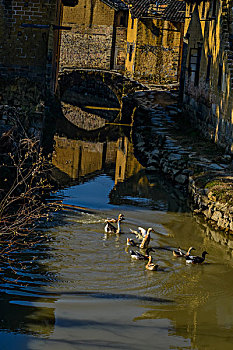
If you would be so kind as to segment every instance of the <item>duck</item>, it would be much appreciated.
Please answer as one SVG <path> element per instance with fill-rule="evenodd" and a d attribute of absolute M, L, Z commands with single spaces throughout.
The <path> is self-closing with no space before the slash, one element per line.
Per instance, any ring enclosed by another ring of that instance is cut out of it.
<path fill-rule="evenodd" d="M 158 269 L 158 267 L 159 265 L 152 263 L 152 256 L 149 256 L 148 261 L 148 262 L 145 267 L 147 270 L 153 271 L 157 271 Z"/>
<path fill-rule="evenodd" d="M 176 250 L 173 250 L 172 252 L 174 257 L 183 257 L 190 256 L 190 253 L 193 249 L 194 250 L 196 249 L 192 247 L 190 247 L 186 253 L 183 253 L 180 247 Z"/>
<path fill-rule="evenodd" d="M 207 251 L 203 251 L 202 256 L 190 256 L 190 255 L 185 257 L 187 263 L 198 264 L 200 264 L 204 262 L 206 255 L 207 253 L 208 255 Z"/>
<path fill-rule="evenodd" d="M 155 231 L 152 229 L 154 228 L 148 228 L 147 232 L 140 245 L 140 248 L 143 249 L 147 248 L 150 242 L 151 236 L 150 238 L 150 233 Z"/>
<path fill-rule="evenodd" d="M 139 260 L 148 260 L 148 258 L 144 255 L 137 251 L 131 250 L 130 249 L 130 254 L 132 259 Z"/>
<path fill-rule="evenodd" d="M 125 220 L 123 214 L 119 214 L 118 217 L 118 219 L 106 219 L 105 222 L 106 224 L 104 229 L 106 233 L 117 233 L 115 234 L 121 233 L 121 227 L 120 225 L 121 221 Z M 117 223 L 117 228 L 113 225 L 111 224 L 113 223 Z"/>
<path fill-rule="evenodd" d="M 180 247 L 176 250 L 173 250 L 172 252 L 174 257 L 183 257 L 185 255 L 182 251 Z"/>
<path fill-rule="evenodd" d="M 131 233 L 135 234 L 137 239 L 139 240 L 143 240 L 143 239 L 146 235 L 147 234 L 147 230 L 141 227 L 138 227 L 138 231 L 137 231 L 130 229 Z"/>
<path fill-rule="evenodd" d="M 139 247 L 140 243 L 136 242 L 132 239 L 131 238 L 127 238 L 127 246 L 130 246 Z"/>
<path fill-rule="evenodd" d="M 149 258 L 149 253 L 152 251 L 154 251 L 153 248 L 147 248 L 145 255 L 137 251 L 131 250 L 130 251 L 131 258 L 137 260 L 148 260 Z"/>

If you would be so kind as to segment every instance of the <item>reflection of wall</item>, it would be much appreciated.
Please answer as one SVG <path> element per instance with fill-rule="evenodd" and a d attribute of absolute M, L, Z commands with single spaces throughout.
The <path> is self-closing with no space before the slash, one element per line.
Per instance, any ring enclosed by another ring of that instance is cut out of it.
<path fill-rule="evenodd" d="M 103 144 L 99 143 L 94 144 L 86 142 L 82 142 L 82 145 L 80 145 L 80 161 L 79 176 L 83 176 L 94 172 L 102 169 L 103 167 L 102 159 L 103 153 Z"/>
<path fill-rule="evenodd" d="M 114 163 L 115 165 L 116 160 L 117 150 L 117 146 L 115 141 L 114 141 L 107 142 L 106 150 L 105 163 L 106 164 L 110 164 Z"/>
<path fill-rule="evenodd" d="M 126 137 L 121 137 L 117 142 L 117 156 L 116 161 L 115 180 L 115 184 L 117 184 L 117 182 L 121 182 L 140 171 L 143 167 L 142 166 L 137 160 L 134 155 L 133 145 L 129 141 Z"/>
<path fill-rule="evenodd" d="M 66 138 L 56 136 L 55 139 L 56 144 L 55 145 L 53 159 L 53 165 L 63 172 L 70 176 L 70 178 L 74 179 L 90 174 L 94 173 L 103 169 L 104 165 L 114 162 L 116 157 L 116 142 L 107 143 L 106 148 L 104 143 L 94 143 L 76 140 L 70 140 Z"/>

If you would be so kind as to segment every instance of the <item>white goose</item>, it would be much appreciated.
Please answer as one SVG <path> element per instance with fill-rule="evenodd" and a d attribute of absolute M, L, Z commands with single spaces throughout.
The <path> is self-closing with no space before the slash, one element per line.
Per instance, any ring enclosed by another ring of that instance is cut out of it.
<path fill-rule="evenodd" d="M 130 229 L 131 233 L 135 234 L 137 239 L 139 240 L 143 240 L 147 233 L 147 230 L 141 227 L 138 227 L 138 231 Z"/>
<path fill-rule="evenodd" d="M 151 236 L 150 238 L 150 233 L 152 232 L 156 232 L 152 229 L 154 228 L 148 228 L 147 232 L 142 241 L 140 245 L 140 248 L 143 249 L 147 248 L 150 242 Z"/>
<path fill-rule="evenodd" d="M 104 229 L 106 233 L 117 233 L 115 234 L 121 233 L 121 224 L 120 226 L 121 221 L 125 220 L 123 214 L 119 214 L 118 217 L 118 219 L 106 219 L 105 222 L 106 224 Z M 111 224 L 113 223 L 117 223 L 117 228 L 113 225 Z"/>

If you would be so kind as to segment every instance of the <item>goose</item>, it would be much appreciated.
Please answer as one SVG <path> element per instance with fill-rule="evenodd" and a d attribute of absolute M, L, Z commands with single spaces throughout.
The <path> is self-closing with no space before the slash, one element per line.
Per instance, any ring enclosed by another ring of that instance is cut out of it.
<path fill-rule="evenodd" d="M 154 228 L 148 228 L 147 233 L 143 239 L 140 245 L 141 250 L 142 249 L 147 248 L 150 242 L 151 236 L 150 238 L 150 233 L 155 231 L 152 229 Z"/>
<path fill-rule="evenodd" d="M 174 257 L 183 257 L 185 255 L 182 251 L 180 247 L 176 250 L 173 250 L 172 252 Z"/>
<path fill-rule="evenodd" d="M 157 271 L 159 265 L 154 265 L 156 264 L 152 263 L 152 256 L 149 256 L 148 262 L 145 267 L 147 270 L 153 271 Z"/>
<path fill-rule="evenodd" d="M 121 227 L 120 225 L 121 221 L 125 220 L 123 214 L 119 214 L 118 217 L 118 219 L 107 219 L 105 220 L 106 224 L 104 229 L 106 233 L 121 233 Z M 117 223 L 117 228 L 113 225 L 111 224 L 113 223 Z"/>
<path fill-rule="evenodd" d="M 185 257 L 187 263 L 198 264 L 200 264 L 204 262 L 206 254 L 209 254 L 205 251 L 203 252 L 201 257 L 199 256 L 190 256 L 190 255 Z"/>
<path fill-rule="evenodd" d="M 132 246 L 136 247 L 134 246 L 139 247 L 140 243 L 136 242 L 132 239 L 131 238 L 127 238 L 127 246 Z"/>
<path fill-rule="evenodd" d="M 143 239 L 146 235 L 147 234 L 147 230 L 141 227 L 138 227 L 138 231 L 137 231 L 130 229 L 131 233 L 135 234 L 137 239 L 139 240 L 143 240 Z"/>
<path fill-rule="evenodd" d="M 190 247 L 186 253 L 183 253 L 180 247 L 176 250 L 173 250 L 172 252 L 174 257 L 183 257 L 190 256 L 190 253 L 193 249 L 194 250 L 196 249 L 192 247 Z"/>
<path fill-rule="evenodd" d="M 147 248 L 146 251 L 145 255 L 137 251 L 131 250 L 130 251 L 131 258 L 137 260 L 148 260 L 149 258 L 149 254 L 151 251 L 155 251 L 151 248 Z"/>

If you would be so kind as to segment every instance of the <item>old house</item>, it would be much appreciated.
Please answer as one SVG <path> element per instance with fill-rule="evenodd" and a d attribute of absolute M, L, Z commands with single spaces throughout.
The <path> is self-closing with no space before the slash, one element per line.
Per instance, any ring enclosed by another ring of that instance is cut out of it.
<path fill-rule="evenodd" d="M 207 136 L 222 146 L 227 148 L 228 151 L 233 152 L 233 145 L 232 141 L 233 137 L 233 94 L 232 90 L 233 78 L 233 68 L 232 23 L 233 25 L 232 1 L 224 0 L 219 0 L 209 1 L 186 1 L 186 16 L 184 46 L 184 59 L 181 89 L 184 109 L 190 114 L 192 120 L 202 131 Z"/>
<path fill-rule="evenodd" d="M 158 83 L 169 83 L 179 81 L 181 59 L 185 11 L 185 2 L 177 0 L 132 0 L 128 2 L 130 10 L 128 25 L 127 42 L 127 49 L 126 70 L 130 76 L 140 80 Z"/>
<path fill-rule="evenodd" d="M 90 68 L 109 69 L 124 70 L 125 66 L 127 29 L 128 19 L 128 6 L 121 0 L 79 0 L 78 4 L 72 8 L 64 7 L 63 18 L 63 26 L 71 26 L 70 32 L 63 32 L 61 38 L 61 45 L 60 66 L 61 70 L 68 67 L 83 68 Z"/>

